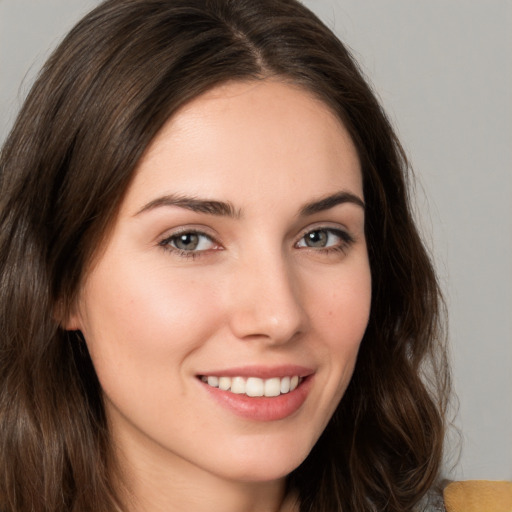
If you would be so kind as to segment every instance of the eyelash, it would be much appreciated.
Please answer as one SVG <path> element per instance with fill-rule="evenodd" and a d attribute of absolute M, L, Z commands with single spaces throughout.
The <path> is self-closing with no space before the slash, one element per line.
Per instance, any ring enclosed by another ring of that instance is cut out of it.
<path fill-rule="evenodd" d="M 329 227 L 317 227 L 303 232 L 299 240 L 293 246 L 298 248 L 299 241 L 304 240 L 307 235 L 320 232 L 325 232 L 329 235 L 333 235 L 339 238 L 340 242 L 336 245 L 332 246 L 315 248 L 310 246 L 300 246 L 302 248 L 325 254 L 341 253 L 345 253 L 356 240 L 348 232 L 340 229 Z M 177 256 L 189 259 L 194 259 L 202 256 L 211 249 L 199 250 L 187 250 L 181 249 L 172 245 L 180 236 L 189 235 L 195 235 L 208 238 L 214 245 L 220 245 L 213 237 L 201 231 L 192 229 L 187 229 L 182 231 L 176 232 L 162 240 L 157 244 L 166 251 L 176 254 Z"/>
<path fill-rule="evenodd" d="M 354 237 L 346 231 L 337 228 L 320 226 L 312 229 L 309 229 L 303 233 L 299 241 L 302 241 L 306 236 L 314 233 L 323 232 L 336 236 L 340 241 L 336 245 L 325 247 L 320 247 L 318 248 L 306 246 L 303 248 L 315 251 L 322 252 L 323 254 L 342 253 L 346 253 L 347 251 L 355 241 Z M 295 246 L 299 243 L 298 241 Z"/>
<path fill-rule="evenodd" d="M 186 229 L 174 233 L 161 241 L 157 244 L 167 251 L 176 254 L 177 256 L 189 259 L 194 259 L 201 256 L 209 250 L 186 250 L 175 247 L 171 245 L 173 241 L 175 242 L 180 236 L 189 235 L 196 235 L 199 237 L 205 237 L 209 239 L 213 244 L 218 244 L 216 240 L 211 236 L 201 231 L 192 229 Z"/>

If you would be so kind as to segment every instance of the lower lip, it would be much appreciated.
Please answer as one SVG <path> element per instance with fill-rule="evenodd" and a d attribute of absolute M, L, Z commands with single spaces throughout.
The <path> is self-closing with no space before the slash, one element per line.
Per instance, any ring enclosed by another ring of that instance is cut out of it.
<path fill-rule="evenodd" d="M 305 401 L 310 390 L 313 378 L 313 374 L 302 380 L 298 387 L 291 392 L 274 397 L 250 397 L 244 394 L 237 394 L 210 386 L 202 381 L 199 381 L 212 398 L 238 416 L 257 421 L 275 421 L 284 419 L 291 416 L 299 410 Z"/>

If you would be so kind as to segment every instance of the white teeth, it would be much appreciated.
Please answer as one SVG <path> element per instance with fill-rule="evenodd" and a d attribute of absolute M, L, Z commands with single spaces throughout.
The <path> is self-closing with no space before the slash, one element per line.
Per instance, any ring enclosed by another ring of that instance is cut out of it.
<path fill-rule="evenodd" d="M 290 390 L 290 381 L 291 381 L 290 377 L 285 377 L 281 379 L 280 386 L 280 392 L 283 393 L 288 393 Z"/>
<path fill-rule="evenodd" d="M 248 396 L 255 397 L 260 397 L 264 395 L 264 383 L 262 379 L 253 377 L 249 377 L 246 382 L 246 388 L 245 392 Z"/>
<path fill-rule="evenodd" d="M 285 394 L 296 389 L 299 384 L 303 379 L 298 376 L 288 376 L 280 378 L 276 377 L 268 379 L 263 379 L 255 377 L 244 378 L 239 376 L 233 377 L 201 376 L 202 381 L 213 387 L 217 387 L 222 390 L 231 392 L 237 394 L 244 394 L 251 397 L 275 397 L 281 394 Z"/>
<path fill-rule="evenodd" d="M 232 378 L 230 391 L 233 393 L 238 394 L 242 394 L 246 393 L 246 387 L 245 380 L 241 377 L 236 377 Z"/>
<path fill-rule="evenodd" d="M 227 377 L 220 377 L 219 380 L 219 388 L 222 390 L 229 390 L 231 386 L 231 378 Z"/>
<path fill-rule="evenodd" d="M 210 386 L 214 387 L 218 387 L 219 385 L 219 381 L 218 377 L 214 376 L 208 376 L 207 378 L 207 382 Z"/>
<path fill-rule="evenodd" d="M 272 378 L 264 381 L 264 394 L 266 397 L 270 397 L 279 396 L 281 391 L 280 388 L 281 387 L 280 380 L 279 378 Z"/>

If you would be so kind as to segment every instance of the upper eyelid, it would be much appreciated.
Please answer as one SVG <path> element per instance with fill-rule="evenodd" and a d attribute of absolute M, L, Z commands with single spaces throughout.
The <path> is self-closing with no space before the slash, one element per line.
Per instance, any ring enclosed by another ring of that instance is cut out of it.
<path fill-rule="evenodd" d="M 193 234 L 206 237 L 213 241 L 216 241 L 215 237 L 203 231 L 187 229 L 180 231 L 176 231 L 162 238 L 163 241 L 179 237 L 180 235 L 187 234 Z"/>
<path fill-rule="evenodd" d="M 350 229 L 345 226 L 338 223 L 332 223 L 336 225 L 328 223 L 321 223 L 310 225 L 300 230 L 298 235 L 298 239 L 313 231 L 322 230 L 338 232 L 345 233 L 348 235 L 353 236 Z"/>
<path fill-rule="evenodd" d="M 215 234 L 211 233 L 211 230 L 205 226 L 183 226 L 167 230 L 157 237 L 159 242 L 171 239 L 180 235 L 188 233 L 192 233 L 205 236 L 218 243 L 218 238 Z"/>
<path fill-rule="evenodd" d="M 310 227 L 302 231 L 300 236 L 296 240 L 294 243 L 295 248 L 302 241 L 307 234 L 316 231 L 323 231 L 321 230 L 329 231 L 333 233 L 340 238 L 339 247 L 347 247 L 352 245 L 358 241 L 359 237 L 355 236 L 351 231 L 345 228 L 338 226 L 337 227 L 322 225 Z M 312 250 L 319 251 L 328 251 L 333 249 L 333 247 L 320 247 L 318 248 L 311 248 Z M 300 247 L 301 250 L 305 248 Z"/>

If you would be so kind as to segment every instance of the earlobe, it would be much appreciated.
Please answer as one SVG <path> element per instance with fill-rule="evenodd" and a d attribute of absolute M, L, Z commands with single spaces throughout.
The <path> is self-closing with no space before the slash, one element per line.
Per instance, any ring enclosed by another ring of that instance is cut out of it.
<path fill-rule="evenodd" d="M 80 330 L 81 326 L 81 322 L 79 320 L 79 315 L 77 314 L 71 314 L 73 315 L 69 315 L 66 321 L 60 322 L 61 327 L 66 330 L 69 331 L 75 331 Z"/>
<path fill-rule="evenodd" d="M 58 301 L 54 310 L 54 318 L 62 329 L 68 331 L 75 331 L 80 330 L 81 326 L 80 316 L 76 304 L 75 304 L 70 307 L 66 305 L 62 299 Z"/>

